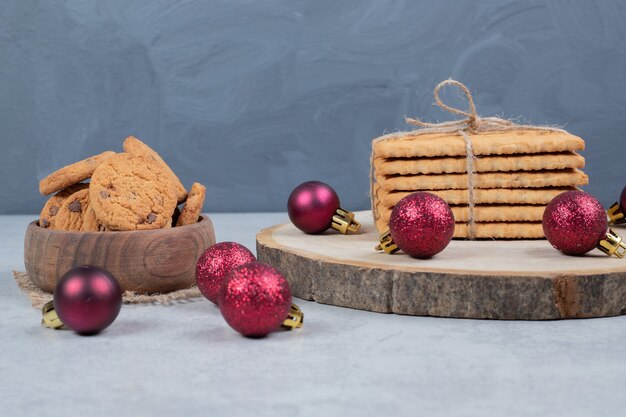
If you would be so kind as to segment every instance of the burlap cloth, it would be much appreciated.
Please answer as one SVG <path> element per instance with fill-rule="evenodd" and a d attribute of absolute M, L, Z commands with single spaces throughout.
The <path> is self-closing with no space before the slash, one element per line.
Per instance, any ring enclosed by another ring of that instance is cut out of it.
<path fill-rule="evenodd" d="M 176 291 L 164 294 L 152 294 L 148 295 L 140 294 L 130 291 L 125 291 L 123 295 L 123 304 L 153 304 L 170 305 L 189 302 L 202 296 L 197 286 Z M 43 291 L 32 282 L 27 272 L 13 271 L 14 278 L 18 286 L 29 298 L 33 307 L 40 308 L 46 303 L 52 299 L 52 294 Z"/>

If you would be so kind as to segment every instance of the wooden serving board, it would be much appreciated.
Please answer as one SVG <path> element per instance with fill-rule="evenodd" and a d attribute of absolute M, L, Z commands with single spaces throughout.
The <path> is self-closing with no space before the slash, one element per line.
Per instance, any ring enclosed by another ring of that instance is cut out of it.
<path fill-rule="evenodd" d="M 626 314 L 626 259 L 610 258 L 596 250 L 580 258 L 567 256 L 554 249 L 546 240 L 482 241 L 453 240 L 443 252 L 428 260 L 419 260 L 402 253 L 391 255 L 374 251 L 378 236 L 369 211 L 356 213 L 362 225 L 361 233 L 354 235 L 341 235 L 333 231 L 318 235 L 306 235 L 290 224 L 279 225 L 261 231 L 257 236 L 257 259 L 277 267 L 291 284 L 294 296 L 327 304 L 371 311 L 413 315 L 470 318 L 537 320 L 612 316 Z"/>

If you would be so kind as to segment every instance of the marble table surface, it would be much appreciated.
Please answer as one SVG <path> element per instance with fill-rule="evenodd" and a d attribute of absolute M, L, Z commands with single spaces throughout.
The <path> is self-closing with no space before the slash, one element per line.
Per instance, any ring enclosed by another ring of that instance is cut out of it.
<path fill-rule="evenodd" d="M 161 415 L 192 416 L 419 416 L 523 416 L 546 415 L 579 416 L 622 415 L 626 414 L 626 317 L 538 322 L 469 320 L 401 316 L 364 312 L 296 300 L 305 313 L 305 327 L 297 331 L 275 333 L 264 339 L 245 339 L 226 326 L 217 308 L 204 299 L 170 306 L 152 305 L 124 306 L 116 322 L 101 335 L 83 338 L 68 331 L 54 331 L 40 327 L 40 314 L 15 285 L 10 271 L 23 269 L 23 237 L 27 223 L 36 216 L 0 216 L 0 416 L 146 416 Z M 235 240 L 254 250 L 255 233 L 262 228 L 286 221 L 285 213 L 257 214 L 212 214 L 218 241 Z"/>

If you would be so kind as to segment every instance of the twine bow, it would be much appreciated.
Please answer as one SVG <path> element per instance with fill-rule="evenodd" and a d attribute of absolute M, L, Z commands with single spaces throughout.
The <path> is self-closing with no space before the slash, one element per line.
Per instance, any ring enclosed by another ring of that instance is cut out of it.
<path fill-rule="evenodd" d="M 474 163 L 476 159 L 469 134 L 474 134 L 485 132 L 516 130 L 564 131 L 562 129 L 546 126 L 519 125 L 511 121 L 497 117 L 479 117 L 472 96 L 468 88 L 463 83 L 449 79 L 439 83 L 435 88 L 434 93 L 435 103 L 442 109 L 465 118 L 439 123 L 428 123 L 415 118 L 405 118 L 406 123 L 420 128 L 409 133 L 388 135 L 375 139 L 374 142 L 381 140 L 408 140 L 418 135 L 434 133 L 456 133 L 462 137 L 465 143 L 468 198 L 468 239 L 474 239 L 476 235 L 474 213 L 475 200 L 474 196 L 475 180 L 475 168 Z M 449 106 L 442 102 L 439 96 L 441 89 L 447 86 L 454 86 L 461 90 L 466 96 L 469 106 L 468 112 L 463 110 Z M 372 188 L 372 199 L 374 198 L 373 191 L 374 172 L 373 163 L 374 156 L 372 153 L 370 180 Z M 373 203 L 373 210 L 376 217 L 376 208 Z"/>
<path fill-rule="evenodd" d="M 435 103 L 442 109 L 454 114 L 465 116 L 465 119 L 447 122 L 437 123 L 431 123 L 423 122 L 419 119 L 413 118 L 405 118 L 406 123 L 416 126 L 430 128 L 437 128 L 448 127 L 455 128 L 462 131 L 469 130 L 476 133 L 480 128 L 481 120 L 477 113 L 473 98 L 468 88 L 463 84 L 452 79 L 448 79 L 439 83 L 434 90 Z M 442 88 L 449 85 L 456 86 L 465 94 L 469 105 L 469 113 L 447 105 L 440 100 L 439 93 Z"/>

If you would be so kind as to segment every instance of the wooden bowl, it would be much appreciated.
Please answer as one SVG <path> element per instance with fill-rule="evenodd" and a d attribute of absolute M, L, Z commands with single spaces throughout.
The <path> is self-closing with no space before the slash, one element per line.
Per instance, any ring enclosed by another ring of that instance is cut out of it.
<path fill-rule="evenodd" d="M 202 216 L 197 224 L 156 230 L 115 232 L 76 232 L 53 230 L 40 227 L 37 221 L 30 222 L 26 232 L 24 250 L 25 266 L 31 280 L 44 291 L 53 292 L 57 281 L 66 271 L 75 266 L 88 264 L 105 268 L 117 278 L 123 290 L 128 290 L 143 294 L 164 293 L 195 286 L 195 268 L 197 260 L 204 250 L 215 243 L 214 229 L 211 221 L 207 216 Z"/>

